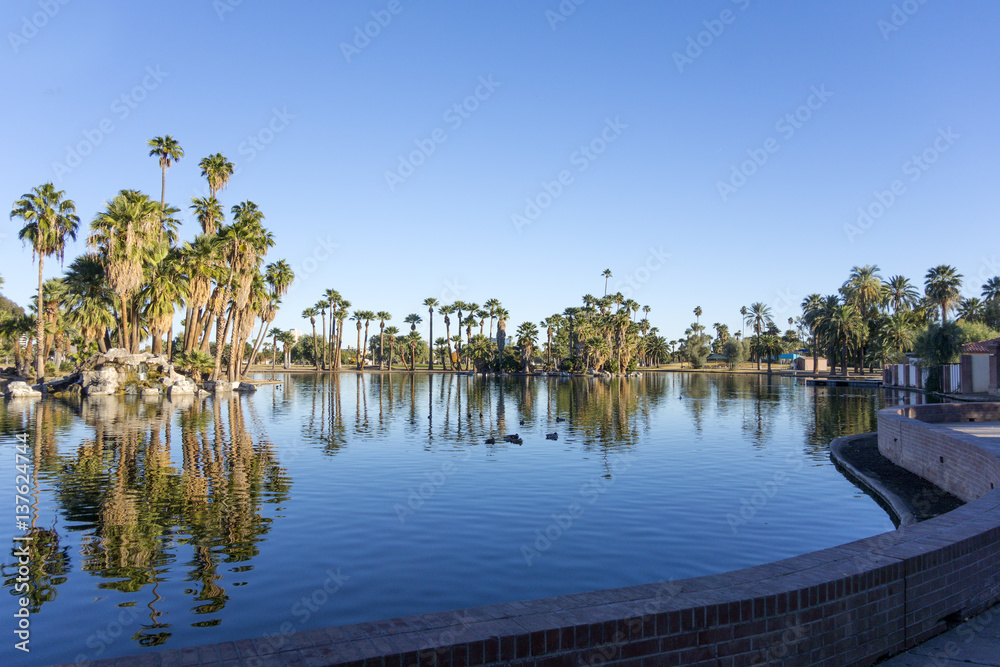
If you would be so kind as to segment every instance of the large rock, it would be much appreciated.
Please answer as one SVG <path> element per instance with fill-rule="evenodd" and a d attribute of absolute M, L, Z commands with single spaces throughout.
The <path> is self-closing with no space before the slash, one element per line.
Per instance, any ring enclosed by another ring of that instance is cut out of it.
<path fill-rule="evenodd" d="M 83 393 L 88 396 L 100 396 L 111 395 L 117 393 L 120 383 L 120 377 L 118 371 L 112 367 L 104 367 L 99 370 L 83 371 L 81 374 L 81 382 Z"/>
<path fill-rule="evenodd" d="M 233 384 L 231 381 L 223 380 L 217 381 L 208 381 L 203 383 L 203 388 L 210 393 L 225 393 L 233 391 Z"/>
<path fill-rule="evenodd" d="M 144 397 L 158 397 L 160 392 L 158 388 L 154 387 L 146 387 L 141 390 L 140 395 Z"/>
<path fill-rule="evenodd" d="M 21 381 L 16 381 L 11 383 L 7 386 L 6 393 L 6 397 L 11 398 L 38 397 L 42 396 L 42 392 L 33 388 L 25 382 Z"/>
<path fill-rule="evenodd" d="M 168 387 L 167 391 L 169 396 L 188 395 L 192 395 L 198 393 L 198 386 L 194 381 L 188 378 L 182 377 Z"/>
<path fill-rule="evenodd" d="M 257 386 L 251 383 L 240 382 L 236 388 L 236 391 L 243 393 L 252 393 L 257 391 Z"/>

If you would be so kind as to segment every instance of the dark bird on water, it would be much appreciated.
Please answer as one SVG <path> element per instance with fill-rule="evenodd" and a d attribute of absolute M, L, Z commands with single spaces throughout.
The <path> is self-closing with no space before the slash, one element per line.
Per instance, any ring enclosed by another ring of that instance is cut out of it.
<path fill-rule="evenodd" d="M 520 419 L 519 425 L 522 425 L 523 426 L 525 422 L 524 422 L 523 418 L 521 421 Z"/>
<path fill-rule="evenodd" d="M 558 438 L 558 432 L 554 432 L 550 434 L 546 434 L 546 439 L 551 440 L 557 440 Z"/>
<path fill-rule="evenodd" d="M 490 438 L 485 441 L 485 444 L 495 444 L 495 438 Z"/>
<path fill-rule="evenodd" d="M 559 417 L 557 417 L 556 422 L 558 423 L 565 422 L 566 420 L 566 419 Z"/>

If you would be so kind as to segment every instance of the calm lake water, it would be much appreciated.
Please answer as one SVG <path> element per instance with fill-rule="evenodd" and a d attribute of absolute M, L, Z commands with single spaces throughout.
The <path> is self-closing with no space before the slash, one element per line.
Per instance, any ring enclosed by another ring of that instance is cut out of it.
<path fill-rule="evenodd" d="M 876 390 L 815 388 L 789 379 L 734 375 L 653 374 L 641 379 L 484 378 L 419 375 L 285 375 L 283 384 L 231 399 L 35 401 L 0 402 L 0 459 L 8 466 L 9 537 L 21 534 L 15 527 L 13 491 L 17 437 L 26 437 L 33 475 L 34 539 L 31 554 L 31 654 L 16 652 L 11 632 L 0 648 L 1 663 L 38 664 L 131 654 L 160 647 L 180 647 L 367 620 L 716 573 L 824 548 L 894 528 L 878 505 L 841 476 L 829 460 L 828 443 L 841 434 L 873 431 L 883 398 Z M 6 628 L 17 608 L 15 542 L 4 554 Z M 524 444 L 503 443 L 502 435 L 519 433 Z"/>

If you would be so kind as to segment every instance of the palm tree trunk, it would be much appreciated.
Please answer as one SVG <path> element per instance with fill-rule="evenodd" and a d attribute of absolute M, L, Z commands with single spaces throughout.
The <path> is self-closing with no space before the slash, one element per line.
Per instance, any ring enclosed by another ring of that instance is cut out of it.
<path fill-rule="evenodd" d="M 323 349 L 322 362 L 322 369 L 323 371 L 327 370 L 328 349 L 327 342 L 327 334 L 325 310 L 322 313 L 322 335 L 321 337 Z"/>
<path fill-rule="evenodd" d="M 118 313 L 118 328 L 117 335 L 119 347 L 123 349 L 127 348 L 126 335 L 128 324 L 128 313 L 124 299 L 120 294 L 118 300 L 120 304 L 120 309 Z"/>
<path fill-rule="evenodd" d="M 339 371 L 342 367 L 342 357 L 341 352 L 343 341 L 344 325 L 347 320 L 345 318 L 340 320 L 337 335 L 337 343 L 333 353 L 336 355 L 336 366 Z"/>
<path fill-rule="evenodd" d="M 251 355 L 240 376 L 245 376 L 255 361 L 264 337 L 264 333 L 267 323 L 267 321 L 262 318 L 262 322 Z"/>
<path fill-rule="evenodd" d="M 165 190 L 166 168 L 165 164 L 162 168 L 161 187 L 161 223 L 163 219 L 163 214 L 162 212 L 165 208 Z"/>
<path fill-rule="evenodd" d="M 157 355 L 162 354 L 162 338 L 158 329 L 154 325 L 150 329 L 152 354 Z"/>
<path fill-rule="evenodd" d="M 314 318 L 310 318 L 311 322 L 312 329 L 313 349 L 314 365 L 316 370 L 319 371 L 320 369 L 320 358 L 318 353 L 317 344 L 317 339 L 315 326 L 315 322 Z"/>
<path fill-rule="evenodd" d="M 368 339 L 369 325 L 366 320 L 365 326 L 364 345 L 360 352 L 362 352 L 361 357 L 360 369 L 364 371 L 366 352 L 367 354 L 367 345 Z"/>
<path fill-rule="evenodd" d="M 221 327 L 221 337 L 217 331 L 216 344 L 216 352 L 214 369 L 211 378 L 213 380 L 218 380 L 221 372 L 221 358 L 226 341 L 229 337 L 229 333 L 233 318 L 232 310 L 225 319 L 224 327 Z M 222 325 L 222 320 L 220 319 L 218 324 Z M 231 353 L 232 356 L 232 348 Z"/>
<path fill-rule="evenodd" d="M 395 337 L 390 342 L 390 353 L 388 361 L 388 369 L 391 373 L 393 360 L 394 351 L 394 347 Z"/>
<path fill-rule="evenodd" d="M 384 354 L 384 321 L 380 325 L 379 355 L 379 370 L 382 370 L 383 366 Z"/>
<path fill-rule="evenodd" d="M 428 343 L 429 353 L 428 370 L 434 371 L 433 348 L 433 343 L 434 339 L 433 334 L 433 308 L 429 308 L 429 338 Z"/>
<path fill-rule="evenodd" d="M 220 338 L 217 330 L 216 343 L 217 348 L 216 351 L 214 369 L 211 378 L 213 381 L 217 381 L 221 368 L 221 357 L 226 338 L 228 337 L 229 328 L 233 315 L 233 310 L 231 309 L 226 319 L 223 334 Z M 224 296 L 228 299 L 234 271 L 232 267 L 230 267 Z M 223 303 L 223 313 L 225 309 L 225 303 Z M 221 316 L 219 320 L 221 323 Z"/>

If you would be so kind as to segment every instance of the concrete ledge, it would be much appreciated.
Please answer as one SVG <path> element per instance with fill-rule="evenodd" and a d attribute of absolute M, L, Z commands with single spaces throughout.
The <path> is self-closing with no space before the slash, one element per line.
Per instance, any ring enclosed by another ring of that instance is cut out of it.
<path fill-rule="evenodd" d="M 712 576 L 430 614 L 145 654 L 142 661 L 152 664 L 237 664 L 377 665 L 381 667 L 495 665 L 551 667 L 574 665 L 706 665 L 730 667 L 757 664 L 808 665 L 867 665 L 911 647 L 1000 602 L 1000 489 L 989 489 L 1000 480 L 1000 453 L 981 448 L 973 436 L 953 435 L 941 423 L 949 418 L 964 420 L 991 411 L 968 404 L 944 411 L 937 405 L 886 409 L 879 412 L 879 443 L 897 464 L 906 459 L 920 469 L 941 466 L 934 483 L 968 493 L 970 502 L 953 512 L 892 532 L 792 558 Z M 920 460 L 947 451 L 945 462 Z M 119 664 L 134 664 L 134 657 L 118 659 Z"/>

